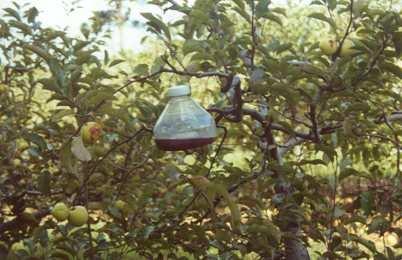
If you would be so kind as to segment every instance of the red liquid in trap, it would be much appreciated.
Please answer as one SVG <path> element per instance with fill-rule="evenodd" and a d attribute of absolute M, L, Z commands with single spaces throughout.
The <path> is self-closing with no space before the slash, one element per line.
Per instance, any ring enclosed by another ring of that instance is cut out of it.
<path fill-rule="evenodd" d="M 167 151 L 172 151 L 187 150 L 192 149 L 210 144 L 214 142 L 215 138 L 191 138 L 189 139 L 155 139 L 155 141 L 159 149 Z"/>

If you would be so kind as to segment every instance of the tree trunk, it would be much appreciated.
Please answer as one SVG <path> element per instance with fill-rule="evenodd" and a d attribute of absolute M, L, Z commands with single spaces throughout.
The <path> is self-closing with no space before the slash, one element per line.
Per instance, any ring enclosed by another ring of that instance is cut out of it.
<path fill-rule="evenodd" d="M 293 228 L 289 228 L 284 232 L 288 232 L 290 234 L 294 234 L 294 236 L 292 237 L 286 238 L 284 242 L 285 244 L 285 259 L 288 260 L 309 260 L 310 258 L 306 247 L 303 243 L 299 238 L 300 232 L 300 228 L 298 227 L 291 227 Z"/>
<path fill-rule="evenodd" d="M 297 205 L 292 206 L 282 207 L 279 204 L 279 217 L 284 216 L 284 220 L 290 220 L 289 223 L 284 224 L 281 228 L 282 233 L 287 235 L 284 239 L 285 253 L 285 260 L 311 260 L 306 247 L 303 242 L 300 238 L 301 233 L 300 228 L 298 221 L 298 216 L 291 216 L 291 211 L 296 207 L 295 211 L 297 211 Z M 275 139 L 270 128 L 268 126 L 265 131 L 265 138 L 267 142 L 268 146 L 273 147 L 268 149 L 268 155 L 272 160 L 277 162 L 280 166 L 283 163 L 282 156 L 277 147 Z M 278 180 L 280 184 L 275 188 L 277 194 L 282 195 L 285 199 L 282 201 L 287 201 L 286 198 L 291 196 L 293 190 L 290 184 L 284 181 L 285 177 L 281 175 L 284 173 L 276 172 L 273 177 Z"/>

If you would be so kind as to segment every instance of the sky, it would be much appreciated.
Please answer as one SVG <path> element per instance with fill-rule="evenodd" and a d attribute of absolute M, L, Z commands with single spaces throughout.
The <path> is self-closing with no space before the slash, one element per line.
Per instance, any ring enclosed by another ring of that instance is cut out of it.
<path fill-rule="evenodd" d="M 80 8 L 76 9 L 72 12 L 68 12 L 77 0 L 13 0 L 20 5 L 28 3 L 36 7 L 39 11 L 39 20 L 46 26 L 56 27 L 60 29 L 65 29 L 74 36 L 80 35 L 80 25 L 91 17 L 93 11 L 98 11 L 107 9 L 106 0 L 78 0 Z M 108 48 L 112 53 L 118 51 L 121 45 L 125 48 L 131 49 L 135 52 L 141 51 L 143 47 L 140 42 L 141 40 L 147 33 L 145 29 L 131 26 L 125 26 L 123 33 L 124 36 L 121 44 L 120 39 L 119 34 L 116 30 L 111 40 L 108 44 Z M 142 22 L 141 12 L 149 12 L 162 14 L 159 8 L 153 5 L 146 4 L 144 0 L 134 1 L 130 4 L 131 12 L 131 17 Z M 177 18 L 178 12 L 169 12 L 162 15 L 165 21 L 171 21 Z M 0 0 L 0 9 L 10 6 L 11 0 Z M 285 4 L 287 0 L 272 0 L 276 4 Z M 177 0 L 177 2 L 182 2 L 181 0 Z"/>

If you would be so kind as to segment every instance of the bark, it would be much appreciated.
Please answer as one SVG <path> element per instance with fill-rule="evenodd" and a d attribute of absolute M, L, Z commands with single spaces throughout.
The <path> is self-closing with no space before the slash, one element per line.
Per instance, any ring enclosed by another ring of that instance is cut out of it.
<path fill-rule="evenodd" d="M 309 260 L 310 258 L 306 247 L 299 237 L 300 233 L 300 228 L 298 227 L 292 227 L 294 228 L 289 228 L 285 230 L 284 231 L 295 235 L 292 237 L 286 238 L 284 242 L 285 244 L 285 259 L 288 260 Z"/>
<path fill-rule="evenodd" d="M 284 219 L 291 219 L 293 222 L 287 223 L 281 227 L 280 227 L 283 234 L 287 234 L 284 239 L 285 253 L 285 260 L 311 260 L 306 247 L 303 242 L 300 238 L 301 232 L 300 227 L 298 222 L 297 224 L 297 216 L 288 216 L 291 211 L 289 207 L 279 207 L 279 216 L 286 216 L 288 217 Z M 278 149 L 276 144 L 275 139 L 269 126 L 269 124 L 265 132 L 265 137 L 268 143 L 268 147 L 273 147 L 268 149 L 268 153 L 271 159 L 282 165 L 282 157 L 283 153 Z M 290 184 L 284 181 L 284 177 L 281 172 L 277 172 L 272 176 L 282 183 L 276 186 L 275 189 L 277 193 L 286 197 L 291 196 L 293 190 Z M 297 208 L 297 205 L 292 206 Z M 287 201 L 286 199 L 283 201 Z"/>

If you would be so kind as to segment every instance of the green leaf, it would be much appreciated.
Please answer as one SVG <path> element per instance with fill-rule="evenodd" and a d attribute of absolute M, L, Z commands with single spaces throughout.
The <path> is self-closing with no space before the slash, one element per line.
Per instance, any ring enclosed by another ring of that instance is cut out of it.
<path fill-rule="evenodd" d="M 255 13 L 257 18 L 263 17 L 263 16 L 267 14 L 268 10 L 268 7 L 271 2 L 270 0 L 260 0 L 256 6 L 255 9 Z"/>
<path fill-rule="evenodd" d="M 41 173 L 38 179 L 38 189 L 41 193 L 45 194 L 49 194 L 50 192 L 50 186 L 51 177 L 50 173 L 47 171 L 45 171 Z"/>
<path fill-rule="evenodd" d="M 51 252 L 51 254 L 52 258 L 61 259 L 73 260 L 75 259 L 74 256 L 67 251 L 62 249 L 55 249 L 55 250 Z"/>
<path fill-rule="evenodd" d="M 121 59 L 115 59 L 117 60 L 113 60 L 110 64 L 109 67 L 112 67 L 121 63 L 125 62 L 125 60 Z"/>
<path fill-rule="evenodd" d="M 155 229 L 155 226 L 146 226 L 143 232 L 143 236 L 146 240 L 150 235 Z"/>
<path fill-rule="evenodd" d="M 389 228 L 390 224 L 388 220 L 381 216 L 378 216 L 374 217 L 370 224 L 368 226 L 368 234 L 373 233 L 375 232 L 383 234 L 381 233 L 383 233 Z"/>
<path fill-rule="evenodd" d="M 203 41 L 194 40 L 190 39 L 191 40 L 186 40 L 183 45 L 182 50 L 183 54 L 186 55 L 193 52 L 199 52 L 203 50 L 202 46 L 203 42 Z"/>
<path fill-rule="evenodd" d="M 77 161 L 71 151 L 71 143 L 70 143 L 63 145 L 63 146 L 60 151 L 60 162 L 61 166 L 69 172 L 71 173 L 75 173 L 77 170 L 76 165 Z"/>
<path fill-rule="evenodd" d="M 147 75 L 149 72 L 149 68 L 147 64 L 140 64 L 138 65 L 134 68 L 134 72 L 138 75 Z"/>
<path fill-rule="evenodd" d="M 332 10 L 334 10 L 336 8 L 337 4 L 337 0 L 327 0 L 327 4 L 329 9 Z"/>
<path fill-rule="evenodd" d="M 163 32 L 167 39 L 171 41 L 171 37 L 169 29 L 161 20 L 156 17 L 151 13 L 141 13 L 141 14 L 144 18 L 148 20 L 147 24 L 156 30 L 154 31 L 157 32 Z"/>
<path fill-rule="evenodd" d="M 241 215 L 238 206 L 231 197 L 230 195 L 224 186 L 220 184 L 213 184 L 211 183 L 208 188 L 208 189 L 212 189 L 214 191 L 218 194 L 222 196 L 224 200 L 227 204 L 231 212 L 231 216 L 233 228 L 238 228 L 240 224 Z"/>
<path fill-rule="evenodd" d="M 271 13 L 266 13 L 263 17 L 276 23 L 281 26 L 283 26 L 283 24 L 281 18 L 276 15 L 275 15 Z"/>
<path fill-rule="evenodd" d="M 52 74 L 57 81 L 58 85 L 62 88 L 64 87 L 64 73 L 61 67 L 56 58 L 52 56 L 52 55 L 42 48 L 36 45 L 24 44 L 23 47 L 33 52 L 42 58 L 46 61 L 49 67 Z"/>
<path fill-rule="evenodd" d="M 49 90 L 53 92 L 57 92 L 60 93 L 60 87 L 55 79 L 55 78 L 51 77 L 53 78 L 48 78 L 40 79 L 38 82 L 42 84 L 44 88 L 45 89 Z"/>
<path fill-rule="evenodd" d="M 332 18 L 328 17 L 321 13 L 313 13 L 308 16 L 309 17 L 323 21 L 329 24 L 332 28 L 336 28 L 336 25 Z"/>
<path fill-rule="evenodd" d="M 161 57 L 157 57 L 154 61 L 152 65 L 150 73 L 153 74 L 159 71 L 163 68 L 164 64 L 165 63 Z"/>
<path fill-rule="evenodd" d="M 47 145 L 44 139 L 39 135 L 35 133 L 28 133 L 24 135 L 27 140 L 35 144 L 39 147 L 41 151 L 43 151 L 47 149 Z"/>
<path fill-rule="evenodd" d="M 75 111 L 72 109 L 62 109 L 60 110 L 54 110 L 54 112 L 51 117 L 51 120 L 56 121 L 56 122 L 62 119 L 63 117 L 73 115 L 75 114 Z"/>
<path fill-rule="evenodd" d="M 330 161 L 333 161 L 336 157 L 336 152 L 333 147 L 320 144 L 319 143 L 316 147 L 316 149 L 321 151 L 323 152 L 325 156 L 327 156 Z"/>
<path fill-rule="evenodd" d="M 241 9 L 245 10 L 245 8 L 246 8 L 243 0 L 233 0 L 234 3 Z"/>
<path fill-rule="evenodd" d="M 271 11 L 282 15 L 285 16 L 287 15 L 286 10 L 285 8 L 281 8 L 278 7 L 270 9 Z"/>
<path fill-rule="evenodd" d="M 109 63 L 109 54 L 107 50 L 104 50 L 104 61 L 103 61 L 105 65 Z"/>
<path fill-rule="evenodd" d="M 315 0 L 311 2 L 310 5 L 323 5 L 323 2 L 319 0 Z"/>
<path fill-rule="evenodd" d="M 18 12 L 15 10 L 11 8 L 6 8 L 2 9 L 7 13 L 7 15 L 15 18 L 19 21 L 21 21 L 21 18 Z"/>
<path fill-rule="evenodd" d="M 360 244 L 364 246 L 372 252 L 374 253 L 378 253 L 378 252 L 374 243 L 374 242 L 371 241 L 358 236 L 354 234 L 348 234 L 349 239 Z"/>
<path fill-rule="evenodd" d="M 100 102 L 110 100 L 114 100 L 115 98 L 114 93 L 115 95 L 115 90 L 111 88 L 103 88 L 101 89 L 97 89 L 91 90 L 85 93 L 83 98 L 80 101 L 80 103 L 86 105 L 87 107 L 94 106 L 98 105 Z"/>
<path fill-rule="evenodd" d="M 84 145 L 82 140 L 81 137 L 73 137 L 72 143 L 71 146 L 71 151 L 72 153 L 78 160 L 86 162 L 86 161 L 90 161 L 92 158 L 90 153 L 86 148 Z"/>
<path fill-rule="evenodd" d="M 345 169 L 341 171 L 339 177 L 339 181 L 341 181 L 346 178 L 350 176 L 358 176 L 359 174 L 360 173 L 356 170 L 352 168 L 345 168 Z"/>
<path fill-rule="evenodd" d="M 9 21 L 9 25 L 12 27 L 19 29 L 24 33 L 30 35 L 32 34 L 32 30 L 30 26 L 22 22 L 14 20 L 10 20 L 12 21 Z"/>
<path fill-rule="evenodd" d="M 26 10 L 25 15 L 26 16 L 29 23 L 34 23 L 36 18 L 37 17 L 39 13 L 37 8 L 35 7 L 30 8 L 27 12 Z"/>
<path fill-rule="evenodd" d="M 295 165 L 304 165 L 308 164 L 317 165 L 327 165 L 327 162 L 324 161 L 319 159 L 309 160 L 304 159 L 302 160 Z"/>
<path fill-rule="evenodd" d="M 382 64 L 381 67 L 382 68 L 398 77 L 401 79 L 402 79 L 402 68 L 397 65 L 394 64 L 390 62 L 386 62 Z"/>
<path fill-rule="evenodd" d="M 347 114 L 354 111 L 361 112 L 368 112 L 370 110 L 370 106 L 366 103 L 360 102 L 353 104 L 346 109 L 345 113 L 347 113 Z"/>
<path fill-rule="evenodd" d="M 393 33 L 392 38 L 394 45 L 396 53 L 398 57 L 401 55 L 402 51 L 402 31 L 398 31 Z"/>
<path fill-rule="evenodd" d="M 245 10 L 246 9 L 235 7 L 234 10 L 235 11 L 247 21 L 251 21 L 251 17 L 250 16 Z"/>
<path fill-rule="evenodd" d="M 42 58 L 46 61 L 49 62 L 53 59 L 54 59 L 51 54 L 50 54 L 45 50 L 40 47 L 35 45 L 25 44 L 24 43 L 23 47 L 33 52 Z"/>

